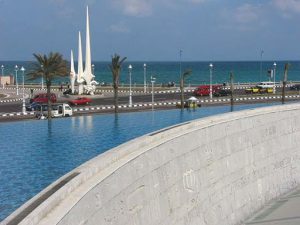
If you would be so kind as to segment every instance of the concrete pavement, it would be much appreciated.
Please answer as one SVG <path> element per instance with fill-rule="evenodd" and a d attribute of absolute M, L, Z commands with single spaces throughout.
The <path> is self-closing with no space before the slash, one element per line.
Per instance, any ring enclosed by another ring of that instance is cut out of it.
<path fill-rule="evenodd" d="M 293 190 L 268 204 L 261 210 L 245 222 L 245 225 L 250 225 L 254 224 L 259 225 L 300 225 L 300 186 Z"/>

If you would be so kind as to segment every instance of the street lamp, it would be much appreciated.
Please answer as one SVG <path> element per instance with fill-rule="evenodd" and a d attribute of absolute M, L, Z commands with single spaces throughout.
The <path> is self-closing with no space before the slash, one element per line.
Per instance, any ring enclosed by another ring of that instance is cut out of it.
<path fill-rule="evenodd" d="M 143 67 L 144 65 L 144 93 L 146 93 L 146 66 L 148 65 L 144 64 Z"/>
<path fill-rule="evenodd" d="M 23 100 L 22 108 L 22 112 L 25 113 L 26 113 L 25 101 L 24 88 L 24 75 L 25 69 L 22 65 L 21 69 L 23 77 L 23 95 L 22 99 L 23 97 L 22 102 Z"/>
<path fill-rule="evenodd" d="M 274 67 L 274 71 L 273 69 L 274 73 L 273 71 L 274 81 L 273 92 L 275 95 L 276 91 L 275 80 L 276 71 L 276 67 L 277 65 L 275 61 L 273 65 Z"/>
<path fill-rule="evenodd" d="M 260 68 L 260 82 L 262 78 L 262 60 L 264 52 L 264 50 L 261 50 L 261 54 L 260 57 L 261 55 Z"/>
<path fill-rule="evenodd" d="M 43 64 L 41 64 L 42 74 L 41 84 L 42 82 L 41 86 L 42 84 L 42 89 L 44 89 L 44 84 L 43 77 L 44 75 Z"/>
<path fill-rule="evenodd" d="M 18 75 L 17 77 L 18 73 L 18 69 L 19 70 L 17 65 L 15 65 L 16 81 L 16 82 L 17 96 L 19 94 L 18 85 Z"/>
<path fill-rule="evenodd" d="M 152 76 L 151 77 L 152 91 L 152 111 L 154 107 L 154 85 L 156 78 Z"/>
<path fill-rule="evenodd" d="M 209 64 L 210 70 L 210 90 L 209 88 L 210 99 L 212 99 L 212 79 L 213 65 L 212 63 Z"/>
<path fill-rule="evenodd" d="M 181 64 L 182 52 L 184 52 L 180 49 L 179 53 L 180 61 L 180 71 L 178 72 L 180 72 L 179 76 L 181 77 L 182 73 L 182 68 Z"/>
<path fill-rule="evenodd" d="M 1 65 L 2 75 L 3 77 L 4 75 L 4 65 Z"/>
<path fill-rule="evenodd" d="M 131 79 L 132 65 L 131 64 L 128 66 L 129 74 L 130 88 L 129 93 L 130 91 L 129 96 L 129 105 L 131 108 L 132 104 L 132 98 L 131 83 Z"/>

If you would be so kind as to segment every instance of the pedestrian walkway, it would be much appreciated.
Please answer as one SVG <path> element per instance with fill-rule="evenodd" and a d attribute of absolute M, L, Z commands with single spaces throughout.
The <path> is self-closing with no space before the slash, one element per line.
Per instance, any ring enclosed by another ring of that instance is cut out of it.
<path fill-rule="evenodd" d="M 258 225 L 300 225 L 300 186 L 287 194 L 277 199 L 266 206 L 259 212 L 243 224 L 247 225 L 255 224 Z"/>

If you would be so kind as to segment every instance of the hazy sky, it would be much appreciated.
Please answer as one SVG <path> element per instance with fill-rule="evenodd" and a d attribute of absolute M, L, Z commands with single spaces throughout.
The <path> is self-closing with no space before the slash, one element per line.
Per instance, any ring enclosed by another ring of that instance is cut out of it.
<path fill-rule="evenodd" d="M 59 51 L 68 59 L 72 48 L 77 56 L 77 47 L 78 31 L 82 30 L 84 43 L 85 39 L 85 6 L 89 5 L 90 14 L 92 55 L 93 60 L 100 60 L 109 61 L 112 53 L 118 53 L 122 56 L 127 56 L 129 60 L 148 61 L 155 60 L 179 60 L 179 49 L 183 50 L 182 60 L 208 61 L 225 60 L 260 60 L 260 51 L 264 50 L 263 59 L 268 60 L 293 59 L 300 60 L 300 0 L 0 0 L 0 60 L 32 60 L 32 53 L 47 53 L 51 51 Z"/>

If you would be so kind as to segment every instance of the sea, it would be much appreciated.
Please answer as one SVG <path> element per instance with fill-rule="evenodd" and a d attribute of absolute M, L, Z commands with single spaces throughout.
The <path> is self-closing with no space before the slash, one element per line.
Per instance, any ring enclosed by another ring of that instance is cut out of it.
<path fill-rule="evenodd" d="M 190 70 L 193 72 L 187 78 L 185 84 L 187 85 L 196 86 L 202 84 L 209 84 L 210 78 L 210 72 L 212 75 L 212 83 L 226 83 L 230 81 L 230 73 L 232 73 L 234 78 L 234 83 L 257 83 L 255 82 L 274 80 L 271 76 L 270 70 L 274 70 L 274 61 L 231 61 L 227 62 L 223 61 L 215 62 L 199 62 L 195 61 L 191 62 L 186 61 L 182 62 L 157 62 L 153 61 L 149 62 L 135 62 L 125 61 L 122 67 L 120 79 L 120 85 L 129 85 L 129 73 L 128 66 L 132 65 L 131 77 L 132 79 L 132 85 L 140 86 L 144 84 L 144 74 L 146 74 L 146 82 L 149 86 L 151 76 L 156 78 L 155 83 L 157 85 L 164 85 L 169 82 L 173 82 L 178 85 L 181 73 L 185 72 L 186 70 Z M 26 75 L 31 69 L 34 62 L 26 61 L 0 61 L 0 65 L 4 65 L 3 74 L 0 69 L 0 75 L 4 74 L 5 75 L 10 74 L 18 77 L 18 81 L 22 83 L 23 73 L 19 70 L 15 72 L 15 65 L 18 65 L 19 69 L 23 66 L 26 70 L 24 74 L 25 78 L 25 83 L 40 83 L 41 79 L 33 81 L 27 79 Z M 283 80 L 284 70 L 286 63 L 290 64 L 288 72 L 288 81 L 300 81 L 300 61 L 276 61 L 275 78 L 276 82 L 279 82 Z M 93 62 L 94 68 L 95 80 L 100 83 L 110 85 L 112 82 L 112 74 L 109 67 L 110 62 Z M 54 80 L 54 84 L 66 84 L 70 82 L 68 76 L 63 78 L 58 78 Z M 210 71 L 209 63 L 213 63 L 213 69 Z M 144 68 L 144 64 L 146 64 L 146 68 Z"/>

